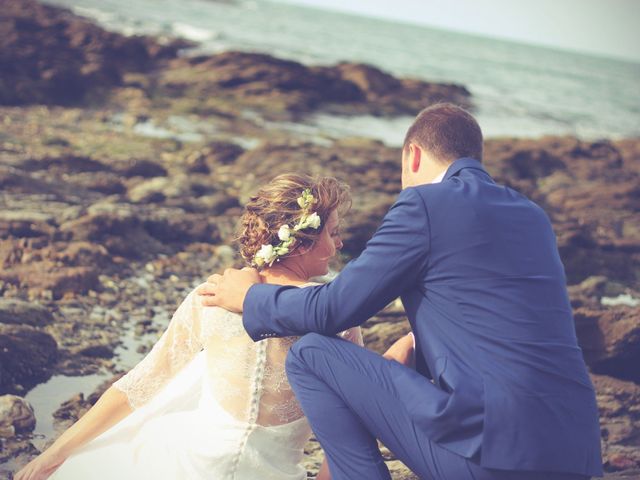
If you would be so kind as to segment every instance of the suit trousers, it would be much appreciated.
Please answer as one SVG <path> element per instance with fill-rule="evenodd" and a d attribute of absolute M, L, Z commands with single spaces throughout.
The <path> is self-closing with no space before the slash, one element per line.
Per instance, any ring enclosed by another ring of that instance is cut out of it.
<path fill-rule="evenodd" d="M 393 454 L 422 479 L 473 480 L 583 480 L 589 478 L 583 475 L 554 472 L 520 472 L 482 468 L 477 460 L 462 457 L 432 442 L 418 429 L 404 403 L 401 392 L 397 391 L 393 380 L 401 370 L 408 367 L 340 338 L 307 333 L 291 347 L 286 360 L 286 369 L 289 381 L 316 436 L 326 454 L 333 480 L 386 480 L 391 478 L 375 439 L 380 439 Z"/>

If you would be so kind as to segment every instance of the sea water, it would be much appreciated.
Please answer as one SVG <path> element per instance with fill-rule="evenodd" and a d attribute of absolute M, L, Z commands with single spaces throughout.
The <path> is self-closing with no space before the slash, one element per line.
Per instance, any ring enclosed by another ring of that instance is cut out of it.
<path fill-rule="evenodd" d="M 547 134 L 575 135 L 586 139 L 640 137 L 640 63 L 586 55 L 384 20 L 265 1 L 225 0 L 51 0 L 54 4 L 68 7 L 77 13 L 92 18 L 106 28 L 129 34 L 147 34 L 184 37 L 198 42 L 197 53 L 214 53 L 232 49 L 267 53 L 279 57 L 296 60 L 308 65 L 330 65 L 342 61 L 369 63 L 396 76 L 462 84 L 471 91 L 476 113 L 487 137 L 505 136 L 536 137 Z M 319 114 L 307 118 L 308 124 L 335 134 L 363 134 L 397 144 L 403 137 L 411 118 L 382 119 L 371 117 L 341 118 Z"/>

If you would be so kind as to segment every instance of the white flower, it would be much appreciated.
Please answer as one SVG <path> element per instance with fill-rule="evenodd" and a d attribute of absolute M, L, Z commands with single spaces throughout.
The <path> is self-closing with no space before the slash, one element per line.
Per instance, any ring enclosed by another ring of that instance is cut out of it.
<path fill-rule="evenodd" d="M 285 241 L 289 239 L 291 234 L 289 226 L 285 224 L 281 226 L 278 232 L 278 237 L 281 241 Z"/>
<path fill-rule="evenodd" d="M 297 202 L 300 207 L 304 210 L 305 210 L 310 206 L 316 201 L 314 197 L 311 193 L 311 189 L 305 189 L 300 197 L 297 198 Z"/>
<path fill-rule="evenodd" d="M 273 246 L 269 244 L 270 245 L 262 245 L 261 249 L 257 252 L 255 258 L 257 264 L 261 259 L 263 263 L 271 264 L 277 255 L 275 251 Z"/>
<path fill-rule="evenodd" d="M 310 227 L 316 229 L 320 227 L 321 223 L 321 219 L 317 213 L 318 212 L 313 212 L 306 220 L 306 224 Z"/>

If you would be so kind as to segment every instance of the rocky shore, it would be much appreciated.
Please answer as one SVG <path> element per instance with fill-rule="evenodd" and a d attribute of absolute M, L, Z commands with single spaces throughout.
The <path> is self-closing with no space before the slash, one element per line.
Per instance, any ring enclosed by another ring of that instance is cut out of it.
<path fill-rule="evenodd" d="M 334 175 L 350 183 L 355 203 L 345 225 L 345 250 L 336 267 L 358 255 L 400 189 L 399 150 L 366 138 L 341 138 L 291 129 L 291 124 L 303 125 L 308 114 L 396 116 L 412 115 L 431 102 L 447 100 L 472 108 L 473 100 L 465 87 L 396 78 L 369 65 L 348 64 L 314 67 L 255 53 L 229 52 L 208 56 L 178 55 L 189 43 L 178 40 L 120 36 L 64 10 L 29 1 L 0 0 L 0 193 L 0 478 L 7 478 L 64 428 L 81 415 L 124 368 L 122 357 L 139 358 L 167 324 L 169 316 L 186 292 L 210 274 L 240 262 L 232 247 L 236 222 L 250 193 L 277 174 L 292 171 Z M 608 478 L 631 478 L 640 468 L 640 216 L 640 139 L 586 142 L 569 136 L 534 139 L 493 139 L 486 142 L 486 166 L 496 180 L 529 196 L 543 207 L 552 219 L 566 271 L 579 339 L 597 391 L 601 417 L 603 452 Z M 87 397 L 70 392 L 53 416 L 54 434 L 38 442 L 33 434 L 36 413 L 23 398 L 36 386 L 56 375 L 74 376 L 103 373 L 107 382 Z M 409 328 L 400 305 L 393 304 L 364 325 L 367 347 L 381 352 Z M 318 442 L 309 442 L 307 468 L 313 476 L 320 460 Z M 403 465 L 386 454 L 395 478 L 413 478 Z M 137 351 L 126 353 L 123 332 L 133 332 Z"/>

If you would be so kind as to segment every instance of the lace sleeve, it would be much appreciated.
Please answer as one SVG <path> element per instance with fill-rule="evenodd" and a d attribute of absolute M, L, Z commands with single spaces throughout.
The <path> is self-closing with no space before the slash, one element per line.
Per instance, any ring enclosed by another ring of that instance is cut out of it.
<path fill-rule="evenodd" d="M 201 307 L 195 292 L 191 292 L 175 312 L 167 329 L 145 358 L 124 376 L 113 384 L 114 387 L 126 394 L 130 405 L 134 409 L 141 407 L 154 397 L 180 370 L 187 365 L 202 348 L 202 343 L 200 337 L 200 317 Z"/>
<path fill-rule="evenodd" d="M 339 336 L 347 340 L 360 346 L 364 347 L 364 343 L 363 339 L 362 330 L 360 326 L 356 326 L 348 329 L 339 333 Z"/>

